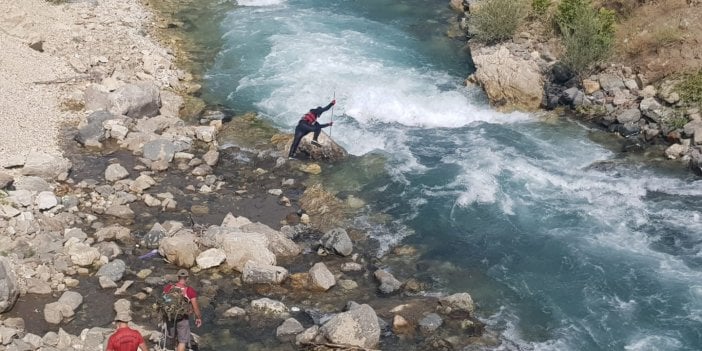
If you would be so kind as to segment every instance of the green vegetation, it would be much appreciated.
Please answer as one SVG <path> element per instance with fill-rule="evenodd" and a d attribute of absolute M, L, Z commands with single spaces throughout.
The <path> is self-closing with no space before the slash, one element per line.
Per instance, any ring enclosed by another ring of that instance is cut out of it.
<path fill-rule="evenodd" d="M 532 0 L 532 5 L 531 3 L 532 11 L 538 16 L 542 16 L 546 14 L 551 4 L 551 0 Z"/>
<path fill-rule="evenodd" d="M 690 106 L 694 106 L 702 108 L 702 70 L 700 70 L 696 73 L 690 74 L 684 76 L 681 82 L 676 85 L 675 90 L 679 95 L 682 101 Z"/>
<path fill-rule="evenodd" d="M 517 29 L 522 23 L 526 16 L 528 8 L 524 0 L 484 0 L 476 10 L 472 13 L 470 22 L 473 27 L 472 31 L 475 35 L 477 39 L 486 43 L 494 43 L 506 40 L 512 38 Z"/>
<path fill-rule="evenodd" d="M 676 111 L 672 115 L 662 121 L 662 123 L 672 130 L 680 129 L 684 127 L 689 121 L 682 111 Z"/>
<path fill-rule="evenodd" d="M 670 45 L 675 43 L 681 41 L 682 37 L 682 33 L 679 29 L 674 27 L 666 26 L 665 28 L 660 28 L 653 33 L 653 44 L 658 48 Z"/>
<path fill-rule="evenodd" d="M 561 32 L 566 51 L 563 62 L 580 75 L 584 74 L 595 64 L 607 58 L 610 53 L 614 37 L 615 12 L 605 9 L 595 10 L 588 0 L 563 0 L 559 5 L 555 20 Z"/>

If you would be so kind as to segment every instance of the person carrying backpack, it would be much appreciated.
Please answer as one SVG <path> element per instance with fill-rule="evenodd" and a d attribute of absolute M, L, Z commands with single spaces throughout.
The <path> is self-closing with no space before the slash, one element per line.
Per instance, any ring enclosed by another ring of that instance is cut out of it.
<path fill-rule="evenodd" d="M 197 299 L 197 292 L 186 283 L 189 275 L 188 271 L 184 269 L 180 269 L 177 273 L 178 282 L 169 284 L 164 287 L 163 292 L 164 305 L 163 310 L 168 330 L 169 337 L 173 337 L 174 333 L 177 337 L 177 344 L 176 351 L 185 351 L 187 346 L 191 340 L 191 334 L 189 318 L 193 311 L 196 317 L 195 322 L 195 326 L 199 328 L 202 324 L 202 317 L 199 305 Z"/>
<path fill-rule="evenodd" d="M 295 130 L 294 138 L 288 156 L 291 160 L 293 158 L 302 138 L 309 133 L 313 131 L 313 139 L 310 143 L 316 146 L 321 146 L 317 140 L 321 131 L 321 129 L 333 125 L 333 122 L 322 124 L 318 123 L 317 120 L 321 115 L 324 112 L 328 110 L 337 103 L 333 99 L 327 106 L 323 107 L 319 106 L 308 111 L 300 120 Z"/>
<path fill-rule="evenodd" d="M 122 312 L 118 312 L 114 320 L 117 325 L 115 332 L 109 337 L 106 348 L 106 351 L 137 351 L 139 348 L 142 351 L 150 351 L 145 341 L 139 331 L 129 328 L 128 323 L 132 320 L 129 312 L 124 311 Z"/>

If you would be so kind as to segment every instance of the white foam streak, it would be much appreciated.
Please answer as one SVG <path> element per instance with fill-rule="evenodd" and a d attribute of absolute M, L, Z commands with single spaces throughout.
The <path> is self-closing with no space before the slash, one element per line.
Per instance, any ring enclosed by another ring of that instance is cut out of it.
<path fill-rule="evenodd" d="M 279 5 L 285 2 L 287 0 L 237 0 L 237 4 L 240 6 L 261 7 L 266 6 L 270 6 Z"/>

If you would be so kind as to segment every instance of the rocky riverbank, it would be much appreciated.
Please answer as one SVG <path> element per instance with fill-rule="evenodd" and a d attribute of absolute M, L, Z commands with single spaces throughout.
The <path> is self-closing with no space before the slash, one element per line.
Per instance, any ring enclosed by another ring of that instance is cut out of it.
<path fill-rule="evenodd" d="M 482 87 L 493 105 L 504 110 L 521 110 L 534 111 L 542 109 L 551 110 L 564 108 L 580 118 L 622 136 L 622 152 L 639 152 L 653 150 L 652 155 L 680 161 L 698 175 L 702 175 L 702 123 L 699 106 L 681 99 L 681 88 L 682 78 L 676 74 L 674 68 L 667 68 L 673 73 L 661 78 L 656 71 L 630 67 L 617 62 L 600 65 L 594 74 L 579 78 L 559 60 L 563 51 L 562 43 L 538 22 L 530 22 L 511 40 L 495 45 L 486 46 L 474 40 L 468 40 L 477 72 L 466 80 Z M 479 6 L 479 2 L 455 0 L 450 2 L 452 7 L 461 13 L 455 24 L 460 29 L 452 32 L 454 36 L 464 36 L 469 29 L 471 7 Z M 699 3 L 689 2 L 676 7 L 688 8 L 690 13 L 697 13 L 701 11 Z M 681 50 L 695 57 L 695 47 Z M 688 20 L 681 18 L 680 27 Z M 657 60 L 653 66 L 661 66 Z"/>
<path fill-rule="evenodd" d="M 32 86 L 23 97 L 7 93 L 15 112 L 1 115 L 9 123 L 31 114 L 37 86 L 46 87 L 37 110 L 45 119 L 23 121 L 38 129 L 33 133 L 3 140 L 0 180 L 0 350 L 104 350 L 114 312 L 132 312 L 138 329 L 155 345 L 163 338 L 157 326 L 158 312 L 153 307 L 163 286 L 178 267 L 191 269 L 205 318 L 200 349 L 232 348 L 289 350 L 301 347 L 320 349 L 454 349 L 476 344 L 491 345 L 498 343 L 473 316 L 475 306 L 468 292 L 439 297 L 427 284 L 390 271 L 367 249 L 374 244 L 348 221 L 361 202 L 339 199 L 307 175 L 324 172 L 325 165 L 311 160 L 339 161 L 348 155 L 330 140 L 322 138 L 324 147 L 317 149 L 304 140 L 300 149 L 309 153 L 310 161 L 288 161 L 285 157 L 291 135 L 281 135 L 258 123 L 254 114 L 233 117 L 221 111 L 193 109 L 183 102 L 200 87 L 189 73 L 174 66 L 175 54 L 152 39 L 150 22 L 161 23 L 137 0 L 59 3 L 28 0 L 26 6 L 10 5 L 0 24 L 2 43 L 17 51 L 2 52 L 4 76 L 18 79 L 2 81 L 3 93 Z M 389 253 L 412 266 L 413 248 L 407 247 Z M 220 133 L 236 135 L 237 144 L 220 146 L 217 140 Z M 26 66 L 27 62 L 39 67 L 46 62 L 54 64 L 50 75 Z M 10 123 L 7 134 L 14 135 L 22 129 Z M 28 52 L 33 61 L 21 62 L 20 57 Z M 257 147 L 247 147 L 250 138 L 258 139 Z"/>

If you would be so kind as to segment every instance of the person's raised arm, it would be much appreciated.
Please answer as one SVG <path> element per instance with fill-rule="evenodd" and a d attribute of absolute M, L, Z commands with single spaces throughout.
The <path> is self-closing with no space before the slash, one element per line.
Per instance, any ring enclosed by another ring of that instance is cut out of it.
<path fill-rule="evenodd" d="M 321 113 L 328 111 L 331 107 L 335 105 L 336 101 L 334 100 L 336 99 L 332 100 L 329 104 L 324 107 L 320 113 L 321 116 Z"/>

